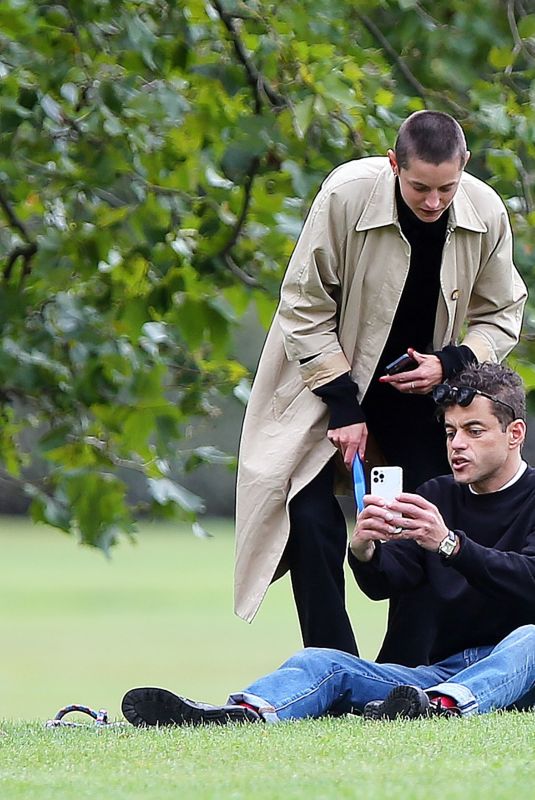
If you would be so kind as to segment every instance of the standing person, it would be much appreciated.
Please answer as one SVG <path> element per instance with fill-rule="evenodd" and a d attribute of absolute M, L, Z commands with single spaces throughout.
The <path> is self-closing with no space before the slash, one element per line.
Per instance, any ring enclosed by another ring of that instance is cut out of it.
<path fill-rule="evenodd" d="M 357 655 L 357 647 L 345 606 L 343 565 L 347 541 L 346 524 L 333 492 L 336 452 L 348 471 L 356 454 L 364 460 L 370 431 L 388 462 L 403 466 L 407 491 L 449 468 L 429 391 L 471 362 L 501 361 L 518 341 L 526 289 L 512 262 L 512 238 L 506 208 L 491 187 L 463 171 L 469 157 L 462 128 L 451 116 L 440 112 L 424 111 L 411 115 L 400 128 L 395 147 L 385 158 L 366 158 L 341 165 L 325 180 L 306 220 L 283 281 L 280 302 L 260 360 L 243 427 L 238 475 L 235 604 L 237 614 L 251 622 L 271 582 L 289 568 L 304 646 L 332 647 Z M 380 657 L 402 663 L 420 663 L 427 658 L 416 638 L 397 653 L 387 642 Z M 384 375 L 390 360 L 409 350 L 418 368 L 391 376 Z M 394 603 L 389 614 L 398 613 Z"/>
<path fill-rule="evenodd" d="M 166 690 L 148 686 L 127 692 L 121 708 L 133 725 L 172 725 L 259 721 L 271 722 L 358 711 L 370 720 L 443 715 L 466 716 L 514 706 L 526 710 L 535 706 L 535 471 L 520 457 L 525 435 L 525 397 L 520 377 L 507 367 L 488 363 L 468 366 L 452 383 L 439 385 L 434 394 L 443 412 L 449 459 L 454 474 L 427 481 L 416 494 L 403 493 L 388 505 L 381 497 L 366 496 L 364 513 L 359 514 L 350 546 L 350 565 L 363 591 L 372 599 L 393 598 L 401 591 L 411 592 L 420 585 L 428 585 L 431 614 L 421 607 L 404 619 L 400 637 L 414 626 L 424 629 L 430 646 L 431 662 L 410 668 L 396 663 L 378 664 L 329 648 L 308 648 L 293 656 L 283 666 L 230 697 L 226 706 L 211 706 L 182 698 Z"/>

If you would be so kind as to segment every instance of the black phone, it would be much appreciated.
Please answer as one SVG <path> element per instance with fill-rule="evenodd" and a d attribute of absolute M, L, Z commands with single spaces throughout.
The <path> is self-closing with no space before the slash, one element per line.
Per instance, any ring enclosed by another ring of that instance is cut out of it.
<path fill-rule="evenodd" d="M 391 375 L 413 370 L 418 367 L 418 362 L 413 358 L 409 354 L 405 353 L 386 366 L 385 369 L 386 374 Z"/>

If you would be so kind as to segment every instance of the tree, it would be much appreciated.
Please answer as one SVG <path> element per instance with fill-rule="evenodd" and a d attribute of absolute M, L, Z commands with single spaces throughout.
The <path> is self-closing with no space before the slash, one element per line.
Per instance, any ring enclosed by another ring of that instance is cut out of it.
<path fill-rule="evenodd" d="M 527 281 L 533 284 L 533 174 L 535 159 L 535 14 L 528 13 L 528 0 L 453 0 L 445 7 L 415 0 L 262 3 L 257 0 L 191 0 L 178 4 L 161 0 L 4 0 L 0 8 L 0 314 L 1 456 L 5 472 L 31 495 L 33 517 L 80 536 L 81 541 L 107 549 L 122 532 L 131 532 L 140 509 L 164 515 L 178 513 L 194 521 L 203 503 L 180 485 L 177 475 L 201 462 L 226 459 L 211 447 L 188 449 L 183 437 L 193 417 L 216 413 L 219 394 L 247 395 L 247 373 L 232 356 L 231 332 L 251 304 L 266 324 L 270 321 L 281 276 L 313 194 L 332 166 L 353 157 L 382 153 L 392 144 L 400 121 L 413 110 L 431 106 L 453 113 L 465 127 L 473 153 L 472 170 L 492 183 L 507 201 L 515 230 L 518 263 Z M 143 509 L 131 507 L 120 469 L 125 467 L 142 473 L 151 500 Z M 30 482 L 24 469 L 38 458 L 42 477 Z M 37 443 L 31 452 L 22 445 L 27 429 L 36 430 Z"/>

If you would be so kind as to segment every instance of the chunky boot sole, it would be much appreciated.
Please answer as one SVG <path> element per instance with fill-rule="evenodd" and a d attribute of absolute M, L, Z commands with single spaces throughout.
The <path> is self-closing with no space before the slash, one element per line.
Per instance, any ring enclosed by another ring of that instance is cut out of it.
<path fill-rule="evenodd" d="M 122 701 L 122 711 L 125 717 L 132 725 L 140 727 L 147 726 L 181 726 L 188 725 L 195 726 L 211 724 L 223 725 L 230 723 L 257 722 L 261 718 L 252 710 L 245 707 L 232 705 L 219 707 L 202 704 L 180 697 L 165 689 L 149 687 L 131 689 L 125 695 Z"/>
<path fill-rule="evenodd" d="M 399 718 L 406 718 L 411 719 L 428 716 L 430 709 L 430 702 L 428 697 L 425 692 L 417 687 L 403 685 L 393 688 L 383 702 L 373 701 L 367 704 L 364 709 L 364 717 L 367 719 L 387 719 L 391 720 Z"/>
<path fill-rule="evenodd" d="M 363 713 L 363 717 L 368 720 L 372 720 L 381 719 L 381 712 L 383 704 L 383 701 L 378 700 L 374 700 L 367 703 L 364 708 Z"/>

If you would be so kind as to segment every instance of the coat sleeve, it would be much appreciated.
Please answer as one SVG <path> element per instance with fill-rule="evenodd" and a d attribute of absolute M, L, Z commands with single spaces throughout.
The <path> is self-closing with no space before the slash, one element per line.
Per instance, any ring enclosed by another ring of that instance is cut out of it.
<path fill-rule="evenodd" d="M 482 263 L 472 290 L 466 317 L 467 331 L 463 344 L 469 347 L 476 356 L 479 362 L 486 361 L 501 362 L 518 342 L 521 330 L 523 310 L 527 295 L 526 287 L 513 263 L 512 235 L 507 212 L 502 202 L 496 197 L 497 209 L 488 225 L 488 232 L 482 236 Z"/>
<path fill-rule="evenodd" d="M 526 543 L 520 552 L 506 552 L 483 546 L 470 539 L 461 531 L 455 531 L 461 539 L 461 546 L 457 555 L 449 559 L 445 559 L 444 563 L 462 574 L 470 585 L 493 599 L 499 599 L 505 603 L 517 605 L 522 612 L 535 614 L 535 529 L 526 537 Z"/>
<path fill-rule="evenodd" d="M 416 588 L 424 582 L 426 578 L 424 551 L 414 541 L 404 540 L 399 542 L 376 543 L 374 555 L 369 562 L 360 562 L 349 549 L 348 561 L 358 585 L 367 596 L 374 600 L 381 600 L 394 597 Z"/>
<path fill-rule="evenodd" d="M 341 348 L 337 330 L 340 289 L 340 278 L 344 247 L 348 233 L 344 203 L 335 190 L 323 188 L 315 199 L 291 258 L 281 289 L 281 301 L 278 315 L 284 337 L 286 354 L 289 360 L 301 362 L 299 368 L 303 380 L 308 387 L 313 390 L 350 371 L 351 367 Z"/>

